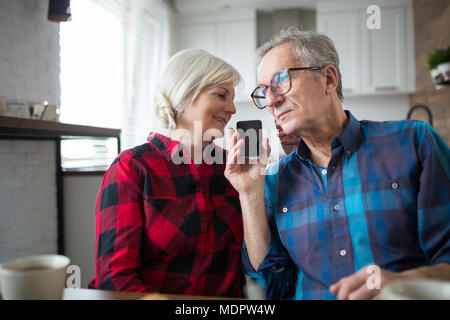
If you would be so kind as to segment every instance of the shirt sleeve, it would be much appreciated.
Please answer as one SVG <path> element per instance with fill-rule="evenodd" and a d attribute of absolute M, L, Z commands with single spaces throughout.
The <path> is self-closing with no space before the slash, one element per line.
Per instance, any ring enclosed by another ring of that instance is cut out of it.
<path fill-rule="evenodd" d="M 271 205 L 267 197 L 265 201 L 266 213 L 271 233 L 271 240 L 267 254 L 256 271 L 250 263 L 245 243 L 244 241 L 241 252 L 244 269 L 249 277 L 260 284 L 266 291 L 266 297 L 269 299 L 287 299 L 293 297 L 295 293 L 296 282 L 297 278 L 297 272 L 296 267 L 282 243 L 279 236 L 274 219 Z"/>
<path fill-rule="evenodd" d="M 442 262 L 450 263 L 450 167 L 449 163 L 450 159 L 450 150 L 446 143 L 439 135 L 434 128 L 425 123 L 421 123 L 416 132 L 416 137 L 417 153 L 418 159 L 421 164 L 420 183 L 420 189 L 418 195 L 418 215 L 419 241 L 429 263 L 434 264 Z"/>
<path fill-rule="evenodd" d="M 143 231 L 142 210 L 142 185 L 139 175 L 132 166 L 130 160 L 119 156 L 105 174 L 96 202 L 96 257 L 95 261 L 96 277 L 96 287 L 100 289 L 116 291 L 147 292 L 157 292 L 157 287 L 148 283 L 144 283 L 140 277 L 141 263 L 141 239 Z"/>

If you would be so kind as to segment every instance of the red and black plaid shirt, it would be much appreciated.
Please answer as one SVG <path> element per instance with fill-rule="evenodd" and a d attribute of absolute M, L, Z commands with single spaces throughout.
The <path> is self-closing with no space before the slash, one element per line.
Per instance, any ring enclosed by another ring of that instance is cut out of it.
<path fill-rule="evenodd" d="M 181 145 L 177 142 L 157 133 L 151 133 L 146 144 L 122 152 L 116 159 L 106 173 L 96 203 L 96 277 L 90 281 L 90 287 L 107 290 L 143 292 L 155 292 L 215 296 L 242 296 L 243 274 L 241 263 L 240 250 L 243 237 L 243 229 L 241 211 L 238 194 L 224 177 L 225 161 L 225 151 L 215 146 L 223 155 L 223 164 L 202 164 L 197 168 L 195 164 L 175 164 L 171 155 L 181 150 Z"/>

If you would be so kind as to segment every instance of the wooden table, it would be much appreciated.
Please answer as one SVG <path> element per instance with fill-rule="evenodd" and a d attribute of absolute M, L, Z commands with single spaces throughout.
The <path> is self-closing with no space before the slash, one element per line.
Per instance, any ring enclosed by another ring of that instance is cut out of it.
<path fill-rule="evenodd" d="M 121 292 L 107 291 L 103 290 L 87 289 L 68 289 L 64 289 L 63 300 L 243 300 L 241 299 L 217 297 L 194 296 L 171 294 L 161 294 L 155 293 L 151 294 L 145 293 Z"/>
<path fill-rule="evenodd" d="M 147 294 L 128 292 L 118 292 L 102 290 L 86 289 L 69 289 L 65 288 L 63 295 L 63 300 L 137 300 L 142 298 Z"/>

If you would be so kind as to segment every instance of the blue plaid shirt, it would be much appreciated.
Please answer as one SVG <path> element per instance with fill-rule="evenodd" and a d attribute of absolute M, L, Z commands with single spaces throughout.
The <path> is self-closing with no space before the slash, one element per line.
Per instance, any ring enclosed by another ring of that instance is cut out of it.
<path fill-rule="evenodd" d="M 450 263 L 450 152 L 448 146 L 432 127 L 421 121 L 397 121 L 385 122 L 359 121 L 346 111 L 349 120 L 344 130 L 331 142 L 332 156 L 327 169 L 316 165 L 308 159 L 309 150 L 304 142 L 300 142 L 297 150 L 269 168 L 265 181 L 266 211 L 272 235 L 270 247 L 257 271 L 251 267 L 244 243 L 242 250 L 243 262 L 249 276 L 260 283 L 266 290 L 268 299 L 335 299 L 328 289 L 330 285 L 372 263 L 391 271 L 400 271 L 443 262 Z"/>

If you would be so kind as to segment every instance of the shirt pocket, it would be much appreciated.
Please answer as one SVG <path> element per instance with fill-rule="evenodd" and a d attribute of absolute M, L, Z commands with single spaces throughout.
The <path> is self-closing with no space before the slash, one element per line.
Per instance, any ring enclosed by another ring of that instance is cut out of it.
<path fill-rule="evenodd" d="M 285 246 L 294 261 L 298 261 L 302 258 L 304 258 L 309 254 L 311 247 L 310 218 L 310 209 L 309 205 L 310 201 L 306 200 L 307 201 L 292 202 L 279 205 L 276 214 L 276 220 L 278 231 L 284 246 Z"/>
<path fill-rule="evenodd" d="M 364 202 L 370 242 L 381 248 L 396 251 L 415 251 L 419 248 L 417 218 L 417 198 L 418 182 L 410 179 L 386 179 L 370 183 L 364 197 L 365 203 Z"/>

